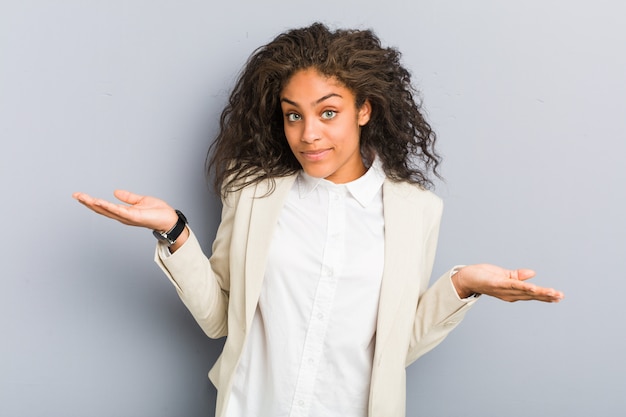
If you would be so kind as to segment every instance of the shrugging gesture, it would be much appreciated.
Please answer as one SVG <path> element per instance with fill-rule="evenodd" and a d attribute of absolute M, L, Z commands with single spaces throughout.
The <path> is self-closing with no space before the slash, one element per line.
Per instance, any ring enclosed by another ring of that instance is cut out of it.
<path fill-rule="evenodd" d="M 94 212 L 126 224 L 155 230 L 157 238 L 170 244 L 171 253 L 186 244 L 172 257 L 160 243 L 154 259 L 170 279 L 187 307 L 209 337 L 227 336 L 220 358 L 209 374 L 217 389 L 216 416 L 337 415 L 405 417 L 406 365 L 441 342 L 476 302 L 472 295 L 483 294 L 511 302 L 521 300 L 559 302 L 564 293 L 527 282 L 536 274 L 528 269 L 511 270 L 484 264 L 451 269 L 429 286 L 443 202 L 430 191 L 441 159 L 435 148 L 436 136 L 424 116 L 408 70 L 402 65 L 398 49 L 383 46 L 372 30 L 330 29 L 318 22 L 308 27 L 288 30 L 254 52 L 240 73 L 220 118 L 219 131 L 210 149 L 206 173 L 214 180 L 215 191 L 227 200 L 209 259 L 186 226 L 186 218 L 162 200 L 118 190 L 113 194 L 122 203 L 114 203 L 78 192 L 72 196 Z"/>

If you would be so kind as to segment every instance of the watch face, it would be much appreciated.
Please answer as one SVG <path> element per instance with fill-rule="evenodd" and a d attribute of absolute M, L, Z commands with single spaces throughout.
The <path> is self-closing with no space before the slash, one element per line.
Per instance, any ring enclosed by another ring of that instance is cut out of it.
<path fill-rule="evenodd" d="M 165 234 L 155 230 L 153 230 L 153 235 L 159 240 L 164 242 L 168 242 L 167 236 Z"/>

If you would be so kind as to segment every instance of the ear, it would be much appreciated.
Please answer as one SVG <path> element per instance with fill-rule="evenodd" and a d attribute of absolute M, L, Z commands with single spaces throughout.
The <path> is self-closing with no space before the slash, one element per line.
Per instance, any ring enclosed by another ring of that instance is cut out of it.
<path fill-rule="evenodd" d="M 371 114 L 372 108 L 371 109 L 371 104 L 367 98 L 365 101 L 358 110 L 358 118 L 357 118 L 359 126 L 363 126 L 367 124 L 369 122 Z"/>

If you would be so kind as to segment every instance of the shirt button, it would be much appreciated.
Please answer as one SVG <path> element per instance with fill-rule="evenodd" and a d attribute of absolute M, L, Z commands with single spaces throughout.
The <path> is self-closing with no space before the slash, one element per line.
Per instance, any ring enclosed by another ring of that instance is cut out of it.
<path fill-rule="evenodd" d="M 303 400 L 299 400 L 298 403 L 298 404 L 300 407 L 304 406 L 304 402 Z"/>
<path fill-rule="evenodd" d="M 318 313 L 317 316 L 318 319 L 322 320 L 324 318 L 324 314 L 322 313 Z"/>

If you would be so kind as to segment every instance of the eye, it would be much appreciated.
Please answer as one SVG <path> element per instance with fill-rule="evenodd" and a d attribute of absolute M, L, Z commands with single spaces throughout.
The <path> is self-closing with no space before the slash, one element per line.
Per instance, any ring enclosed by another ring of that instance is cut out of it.
<path fill-rule="evenodd" d="M 322 113 L 321 117 L 328 120 L 334 118 L 337 114 L 337 112 L 333 110 L 326 110 Z"/>
<path fill-rule="evenodd" d="M 299 114 L 291 112 L 292 113 L 287 113 L 285 117 L 290 122 L 295 122 L 300 120 L 301 118 L 301 116 Z"/>

